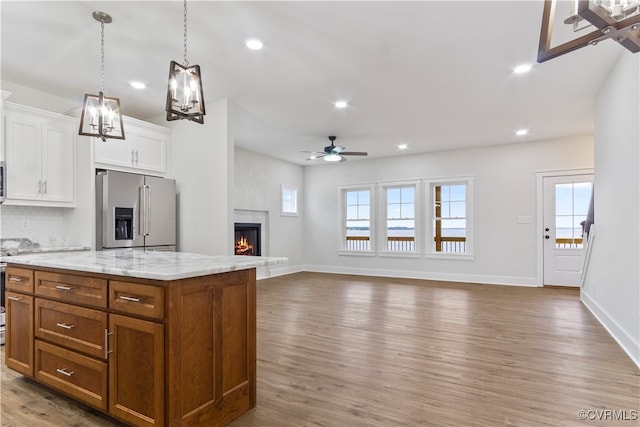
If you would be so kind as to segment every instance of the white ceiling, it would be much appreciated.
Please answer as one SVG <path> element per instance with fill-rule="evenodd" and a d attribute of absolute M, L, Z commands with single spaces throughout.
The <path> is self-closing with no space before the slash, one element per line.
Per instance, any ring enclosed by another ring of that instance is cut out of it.
<path fill-rule="evenodd" d="M 402 155 L 396 145 L 406 142 L 413 153 L 552 138 L 593 132 L 594 101 L 598 91 L 623 48 L 611 40 L 579 50 L 541 64 L 535 64 L 543 6 L 543 1 L 347 1 L 293 2 L 205 1 L 189 0 L 189 61 L 201 65 L 206 102 L 229 98 L 236 102 L 235 145 L 296 163 L 309 164 L 301 150 L 320 150 L 328 144 L 327 135 L 338 135 L 337 144 L 346 146 L 349 151 L 368 151 L 371 157 Z M 143 119 L 163 115 L 170 60 L 183 61 L 182 1 L 1 1 L 1 79 L 76 100 L 79 108 L 85 93 L 97 93 L 100 88 L 100 24 L 91 17 L 95 9 L 109 13 L 114 22 L 105 26 L 105 94 L 119 97 L 125 114 Z M 261 38 L 266 46 L 260 51 L 250 51 L 243 44 L 250 37 Z M 524 62 L 535 63 L 532 73 L 516 76 L 511 68 Z M 144 81 L 148 88 L 138 92 L 127 85 L 130 80 Z M 343 110 L 335 109 L 333 101 L 345 98 L 351 106 Z M 514 136 L 515 129 L 529 128 L 531 133 L 522 139 Z"/>

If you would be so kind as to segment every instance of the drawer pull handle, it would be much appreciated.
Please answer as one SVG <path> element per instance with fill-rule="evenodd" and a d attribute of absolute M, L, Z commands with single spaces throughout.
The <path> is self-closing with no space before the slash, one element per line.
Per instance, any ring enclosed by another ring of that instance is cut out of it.
<path fill-rule="evenodd" d="M 24 279 L 26 278 L 20 277 L 11 276 L 9 279 L 10 282 L 13 282 L 20 283 L 26 280 Z"/>
<path fill-rule="evenodd" d="M 57 327 L 58 326 L 65 329 L 71 329 L 75 327 L 75 325 L 71 325 L 64 323 L 57 323 Z"/>
<path fill-rule="evenodd" d="M 120 299 L 127 301 L 136 302 L 141 302 L 141 300 L 142 299 L 128 296 L 119 296 L 119 300 Z"/>
<path fill-rule="evenodd" d="M 22 299 L 21 297 L 9 296 L 8 295 L 8 299 L 12 301 L 21 301 Z"/>
<path fill-rule="evenodd" d="M 73 287 L 66 286 L 60 285 L 56 285 L 56 289 L 65 291 L 69 291 L 73 289 Z"/>
<path fill-rule="evenodd" d="M 66 368 L 59 368 L 61 369 L 56 369 L 56 373 L 57 372 L 61 374 L 66 376 L 70 377 L 75 373 L 72 371 L 70 372 L 65 369 Z"/>

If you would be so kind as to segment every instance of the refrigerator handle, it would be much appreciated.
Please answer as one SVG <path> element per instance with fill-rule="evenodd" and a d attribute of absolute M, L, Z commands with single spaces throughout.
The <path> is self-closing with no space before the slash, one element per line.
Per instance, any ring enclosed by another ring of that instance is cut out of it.
<path fill-rule="evenodd" d="M 145 195 L 144 210 L 145 221 L 144 226 L 144 235 L 149 237 L 150 233 L 149 227 L 151 214 L 151 188 L 148 184 L 144 186 L 145 192 L 144 190 Z"/>
<path fill-rule="evenodd" d="M 145 189 L 144 185 L 139 187 L 139 192 L 138 215 L 138 225 L 136 234 L 144 237 L 145 229 L 144 231 L 145 215 Z"/>

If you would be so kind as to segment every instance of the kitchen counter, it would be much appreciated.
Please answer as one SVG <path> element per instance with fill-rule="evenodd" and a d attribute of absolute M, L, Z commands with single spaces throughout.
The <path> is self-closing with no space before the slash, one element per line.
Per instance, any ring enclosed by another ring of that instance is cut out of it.
<path fill-rule="evenodd" d="M 135 427 L 178 427 L 182 426 L 223 427 L 256 405 L 257 382 L 256 377 L 256 267 L 284 263 L 288 259 L 279 257 L 211 256 L 180 252 L 146 251 L 139 249 L 119 249 L 106 251 L 44 252 L 9 257 L 6 270 L 7 298 L 7 319 L 5 363 L 7 367 Z"/>
<path fill-rule="evenodd" d="M 13 264 L 28 267 L 43 267 L 132 277 L 157 280 L 175 280 L 248 269 L 288 262 L 285 257 L 219 256 L 212 256 L 183 252 L 147 251 L 136 249 L 116 249 L 118 250 L 46 253 L 42 251 L 36 254 L 7 257 L 6 261 L 9 265 Z"/>

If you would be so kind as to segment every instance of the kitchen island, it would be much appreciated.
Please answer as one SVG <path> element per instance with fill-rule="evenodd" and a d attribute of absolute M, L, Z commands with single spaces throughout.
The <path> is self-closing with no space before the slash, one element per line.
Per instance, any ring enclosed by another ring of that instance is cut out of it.
<path fill-rule="evenodd" d="M 5 359 L 7 367 L 79 400 L 131 425 L 138 426 L 219 426 L 226 425 L 256 404 L 256 268 L 286 262 L 286 258 L 233 256 L 208 256 L 177 252 L 160 252 L 125 249 L 111 251 L 58 253 L 10 257 L 6 272 L 7 325 Z"/>

